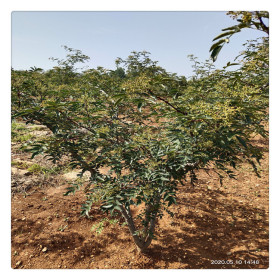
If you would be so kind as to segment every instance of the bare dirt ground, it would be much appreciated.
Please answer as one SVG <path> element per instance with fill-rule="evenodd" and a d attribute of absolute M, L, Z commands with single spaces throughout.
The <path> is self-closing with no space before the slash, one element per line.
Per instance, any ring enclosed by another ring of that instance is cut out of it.
<path fill-rule="evenodd" d="M 91 212 L 92 219 L 80 217 L 80 205 L 84 202 L 85 194 L 81 191 L 74 196 L 63 196 L 68 184 L 63 174 L 54 174 L 48 177 L 39 177 L 24 171 L 14 170 L 13 174 L 14 190 L 12 196 L 12 207 L 11 211 L 12 227 L 12 268 L 27 269 L 43 268 L 64 269 L 78 268 L 89 269 L 154 269 L 223 268 L 268 268 L 269 254 L 269 235 L 268 231 L 269 221 L 268 142 L 257 138 L 253 140 L 265 150 L 265 156 L 259 170 L 261 177 L 256 176 L 251 166 L 245 163 L 239 168 L 237 180 L 226 179 L 221 187 L 217 176 L 211 169 L 208 176 L 205 171 L 200 171 L 198 184 L 194 187 L 189 183 L 179 186 L 177 201 L 179 205 L 174 205 L 171 209 L 175 214 L 173 219 L 167 214 L 160 220 L 156 230 L 157 240 L 153 241 L 147 254 L 143 255 L 138 253 L 123 220 L 118 221 L 100 211 L 98 205 L 94 206 Z M 12 157 L 17 160 L 30 161 L 27 154 L 18 151 L 14 145 Z M 96 229 L 91 230 L 94 224 Z"/>

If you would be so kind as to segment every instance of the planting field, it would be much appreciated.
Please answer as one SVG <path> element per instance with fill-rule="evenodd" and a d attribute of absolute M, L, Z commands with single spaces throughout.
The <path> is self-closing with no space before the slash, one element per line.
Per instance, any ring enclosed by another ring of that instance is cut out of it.
<path fill-rule="evenodd" d="M 193 55 L 188 55 L 192 70 L 191 76 L 180 75 L 163 68 L 150 57 L 151 53 L 147 51 L 132 51 L 126 58 L 116 57 L 114 70 L 98 66 L 92 68 L 85 64 L 91 59 L 80 50 L 64 46 L 65 58 L 49 58 L 57 65 L 50 69 L 32 67 L 28 70 L 11 69 L 12 160 L 12 267 L 21 269 L 48 268 L 101 268 L 186 269 L 269 268 L 269 184 L 268 179 L 269 64 L 268 11 L 231 11 L 227 13 L 237 24 L 225 28 L 212 40 L 213 44 L 209 47 L 210 57 L 203 62 Z M 254 29 L 264 36 L 242 42 L 242 48 L 234 60 L 223 62 L 221 67 L 214 64 L 225 45 L 243 29 Z"/>
<path fill-rule="evenodd" d="M 59 166 L 51 164 L 41 156 L 30 159 L 30 154 L 19 150 L 25 139 L 45 137 L 49 134 L 43 126 L 26 125 L 19 123 L 13 123 L 12 162 L 12 267 L 21 269 L 48 268 L 99 268 L 103 269 L 116 268 L 134 269 L 167 268 L 171 269 L 206 268 L 268 268 L 269 239 L 268 228 L 268 141 L 258 137 L 252 140 L 253 144 L 261 147 L 265 152 L 259 171 L 261 177 L 256 177 L 251 165 L 244 163 L 238 171 L 237 180 L 225 179 L 221 187 L 216 173 L 211 169 L 198 171 L 198 183 L 193 187 L 187 178 L 187 182 L 178 186 L 177 204 L 170 207 L 174 214 L 174 219 L 167 215 L 163 216 L 156 228 L 156 238 L 145 254 L 138 253 L 124 219 L 120 217 L 107 215 L 99 209 L 100 204 L 94 205 L 90 213 L 91 218 L 80 217 L 80 208 L 85 199 L 85 193 L 81 191 L 72 196 L 63 196 L 70 182 L 75 180 L 76 174 L 67 167 L 67 161 Z M 133 215 L 137 214 L 136 209 L 132 208 Z"/>

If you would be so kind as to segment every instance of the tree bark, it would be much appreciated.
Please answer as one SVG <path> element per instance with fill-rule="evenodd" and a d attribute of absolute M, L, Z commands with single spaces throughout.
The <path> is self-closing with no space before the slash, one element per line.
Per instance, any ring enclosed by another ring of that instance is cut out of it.
<path fill-rule="evenodd" d="M 128 227 L 135 243 L 141 251 L 141 248 L 143 245 L 140 238 L 136 234 L 136 228 L 132 218 L 131 212 L 129 206 L 127 211 L 125 208 L 126 207 L 120 206 L 121 210 L 121 212 L 126 221 L 128 225 Z"/>
<path fill-rule="evenodd" d="M 129 206 L 127 209 L 123 206 L 120 206 L 121 210 L 121 212 L 127 223 L 131 234 L 136 245 L 138 250 L 142 253 L 145 253 L 147 249 L 151 243 L 153 238 L 153 233 L 155 229 L 156 221 L 158 210 L 154 213 L 153 212 L 153 217 L 148 217 L 148 223 L 144 230 L 144 234 L 145 235 L 141 236 L 137 234 L 137 230 L 133 221 L 133 219 Z M 151 211 L 151 207 L 147 205 L 148 211 Z M 159 201 L 159 199 L 156 199 L 156 205 Z M 150 213 L 147 213 L 146 217 L 150 215 Z"/>

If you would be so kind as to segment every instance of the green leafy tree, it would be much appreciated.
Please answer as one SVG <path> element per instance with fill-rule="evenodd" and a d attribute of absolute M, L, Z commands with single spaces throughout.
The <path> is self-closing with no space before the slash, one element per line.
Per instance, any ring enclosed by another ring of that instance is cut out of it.
<path fill-rule="evenodd" d="M 77 184 L 68 188 L 65 195 L 74 193 L 84 186 L 87 199 L 82 208 L 82 214 L 90 217 L 90 210 L 93 203 L 99 201 L 103 210 L 107 212 L 120 214 L 125 220 L 135 243 L 141 252 L 145 252 L 155 236 L 156 224 L 165 212 L 172 214 L 168 207 L 176 203 L 176 186 L 190 175 L 191 183 L 195 184 L 197 177 L 197 171 L 214 164 L 222 182 L 224 176 L 234 177 L 234 170 L 242 160 L 247 159 L 255 169 L 262 156 L 261 150 L 250 143 L 250 136 L 255 133 L 260 134 L 266 137 L 267 133 L 263 125 L 267 115 L 267 99 L 262 87 L 267 79 L 268 67 L 262 68 L 263 63 L 267 63 L 264 43 L 249 45 L 240 62 L 242 66 L 238 71 L 214 70 L 210 62 L 203 64 L 191 56 L 195 70 L 194 77 L 188 79 L 167 72 L 150 59 L 147 52 L 138 53 L 134 52 L 126 59 L 117 59 L 117 67 L 123 66 L 122 74 L 100 67 L 76 73 L 75 62 L 84 62 L 89 58 L 78 52 L 70 56 L 64 61 L 59 61 L 59 71 L 55 68 L 47 72 L 29 71 L 12 71 L 12 98 L 13 118 L 19 118 L 28 122 L 36 122 L 47 126 L 52 133 L 50 137 L 32 144 L 29 149 L 33 157 L 43 152 L 53 162 L 59 161 L 63 156 L 68 157 L 72 167 L 81 169 L 81 177 L 85 171 L 90 171 L 90 180 L 86 186 Z M 136 216 L 133 209 L 140 209 Z M 24 93 L 23 97 L 18 95 L 19 91 Z"/>

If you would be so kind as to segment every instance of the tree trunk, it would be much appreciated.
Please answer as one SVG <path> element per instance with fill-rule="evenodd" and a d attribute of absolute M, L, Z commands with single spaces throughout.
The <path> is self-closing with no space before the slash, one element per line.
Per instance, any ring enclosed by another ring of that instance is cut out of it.
<path fill-rule="evenodd" d="M 152 207 L 149 204 L 147 207 L 146 220 L 147 224 L 144 229 L 144 233 L 142 236 L 138 234 L 133 219 L 130 209 L 130 207 L 126 208 L 124 206 L 120 206 L 121 210 L 121 212 L 127 223 L 131 234 L 136 245 L 138 250 L 142 253 L 145 253 L 152 241 L 155 228 L 158 211 L 158 209 L 152 213 Z M 156 200 L 156 205 L 157 205 L 161 197 L 157 197 Z M 151 212 L 152 214 L 152 218 L 151 216 Z"/>
<path fill-rule="evenodd" d="M 156 213 L 154 217 L 155 218 L 151 218 L 149 224 L 149 229 L 147 233 L 147 235 L 141 236 L 137 234 L 137 230 L 134 223 L 131 212 L 129 207 L 126 209 L 125 207 L 121 206 L 121 212 L 127 223 L 131 234 L 136 245 L 138 250 L 142 253 L 145 253 L 147 248 L 148 248 L 152 241 L 152 235 L 154 231 L 155 227 L 156 219 Z"/>

